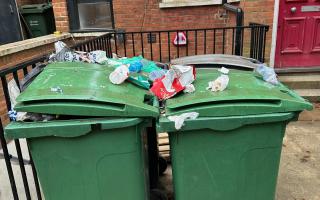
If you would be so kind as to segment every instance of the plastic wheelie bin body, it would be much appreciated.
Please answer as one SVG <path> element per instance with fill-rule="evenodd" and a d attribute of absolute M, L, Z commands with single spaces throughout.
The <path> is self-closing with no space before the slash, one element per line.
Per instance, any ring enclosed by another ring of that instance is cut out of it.
<path fill-rule="evenodd" d="M 25 19 L 32 33 L 33 37 L 37 37 L 46 35 L 51 34 L 55 31 L 55 23 L 53 9 L 51 4 L 50 3 L 48 4 L 33 4 L 21 6 L 20 11 L 23 16 Z"/>
<path fill-rule="evenodd" d="M 176 200 L 257 200 L 274 200 L 275 190 L 283 138 L 287 123 L 297 118 L 299 112 L 305 109 L 312 109 L 312 105 L 281 84 L 277 87 L 263 81 L 252 72 L 247 72 L 235 70 L 231 70 L 229 75 L 230 81 L 227 90 L 220 92 L 213 92 L 206 90 L 209 81 L 215 80 L 219 76 L 219 72 L 215 69 L 197 69 L 197 78 L 194 84 L 196 91 L 191 94 L 186 94 L 167 100 L 165 106 L 165 115 L 160 118 L 158 125 L 159 132 L 168 132 L 169 136 L 173 175 L 174 192 Z M 175 129 L 174 122 L 168 121 L 167 116 L 178 115 L 188 112 L 199 112 L 199 117 L 194 120 L 186 120 L 183 127 L 179 130 Z"/>
<path fill-rule="evenodd" d="M 55 63 L 47 66 L 44 70 L 17 99 L 16 109 L 20 111 L 60 115 L 58 119 L 50 121 L 20 122 L 12 122 L 5 129 L 6 138 L 26 138 L 33 158 L 45 199 L 52 200 L 68 199 L 72 200 L 111 199 L 133 199 L 140 200 L 149 198 L 149 187 L 146 146 L 146 129 L 150 124 L 151 118 L 158 115 L 158 109 L 152 105 L 152 99 L 147 92 L 127 83 L 119 86 L 112 85 L 107 78 L 112 69 L 105 66 L 77 63 Z"/>

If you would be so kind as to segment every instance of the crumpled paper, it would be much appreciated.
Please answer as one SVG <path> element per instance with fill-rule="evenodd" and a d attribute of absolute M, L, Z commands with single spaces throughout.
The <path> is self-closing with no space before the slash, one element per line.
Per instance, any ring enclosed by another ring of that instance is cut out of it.
<path fill-rule="evenodd" d="M 210 90 L 213 92 L 223 91 L 227 88 L 229 81 L 229 75 L 228 77 L 229 70 L 226 68 L 222 67 L 219 71 L 222 73 L 216 80 L 208 82 L 208 87 L 205 89 Z"/>
<path fill-rule="evenodd" d="M 154 95 L 158 97 L 159 100 L 163 100 L 171 98 L 173 96 L 179 92 L 185 89 L 185 87 L 191 84 L 192 84 L 195 79 L 195 71 L 193 67 L 191 66 L 176 65 L 172 65 L 170 69 L 168 70 L 164 76 L 159 79 L 156 79 L 153 84 L 152 88 L 150 90 Z"/>
<path fill-rule="evenodd" d="M 187 119 L 193 120 L 197 118 L 199 115 L 199 113 L 195 112 L 190 112 L 188 113 L 184 113 L 180 115 L 170 116 L 168 116 L 168 119 L 171 121 L 175 122 L 175 128 L 178 130 L 180 130 L 184 124 L 184 121 Z"/>

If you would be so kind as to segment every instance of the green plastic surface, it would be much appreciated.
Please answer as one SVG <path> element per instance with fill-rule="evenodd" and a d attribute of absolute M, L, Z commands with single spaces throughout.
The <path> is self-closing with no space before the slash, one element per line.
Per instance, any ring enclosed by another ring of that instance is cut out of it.
<path fill-rule="evenodd" d="M 142 122 L 142 119 L 136 118 L 121 118 L 117 119 L 113 118 L 105 118 L 101 119 L 90 119 L 68 120 L 60 120 L 41 122 L 15 122 L 11 123 L 5 128 L 6 136 L 9 139 L 29 138 L 53 136 L 58 137 L 78 137 L 87 134 L 91 132 L 93 128 L 100 130 L 104 130 L 118 128 L 123 128 L 136 125 Z"/>
<path fill-rule="evenodd" d="M 44 196 L 46 200 L 106 200 L 104 199 L 117 200 L 127 199 L 134 200 L 148 200 L 148 176 L 146 172 L 147 166 L 145 158 L 145 146 L 143 141 L 146 137 L 145 126 L 146 123 L 139 119 L 103 119 L 99 120 L 79 120 L 44 122 L 32 122 L 28 123 L 14 122 L 7 126 L 5 132 L 7 138 L 22 138 L 26 137 L 39 179 Z"/>
<path fill-rule="evenodd" d="M 166 115 L 175 115 L 190 112 L 198 112 L 200 117 L 219 116 L 230 116 L 241 115 L 260 114 L 280 112 L 288 112 L 297 111 L 299 112 L 306 109 L 311 110 L 313 105 L 307 102 L 293 91 L 281 84 L 278 86 L 274 86 L 262 80 L 263 79 L 252 72 L 250 72 L 235 70 L 230 70 L 229 75 L 229 84 L 226 90 L 219 92 L 213 92 L 205 89 L 208 87 L 208 82 L 216 79 L 220 74 L 217 69 L 196 69 L 196 79 L 194 83 L 195 88 L 195 92 L 190 94 L 181 94 L 166 101 Z"/>
<path fill-rule="evenodd" d="M 202 118 L 194 120 L 186 120 L 182 130 L 178 131 L 175 130 L 173 124 L 164 119 L 160 120 L 160 125 L 169 132 L 169 136 L 173 175 L 174 191 L 176 200 L 252 200 L 274 200 L 277 177 L 283 137 L 285 132 L 286 124 L 292 119 L 296 117 L 294 113 L 276 113 L 274 114 L 269 114 L 242 116 Z"/>
<path fill-rule="evenodd" d="M 55 26 L 55 21 L 54 16 L 53 9 L 51 4 L 34 4 L 30 5 L 25 5 L 21 7 L 20 11 L 28 25 L 28 27 L 31 31 L 33 37 L 37 37 L 46 35 L 51 34 L 55 31 L 56 27 Z"/>
<path fill-rule="evenodd" d="M 158 108 L 154 106 L 157 102 L 149 92 L 131 84 L 126 82 L 120 85 L 115 85 L 110 82 L 108 76 L 114 69 L 110 67 L 92 64 L 64 62 L 60 63 L 49 64 L 44 70 L 28 87 L 17 99 L 18 104 L 14 107 L 18 111 L 41 113 L 86 116 L 103 116 L 146 117 L 157 117 L 159 113 Z M 54 89 L 61 88 L 61 92 Z"/>
<path fill-rule="evenodd" d="M 49 9 L 52 9 L 52 5 L 50 4 L 28 4 L 30 5 L 25 5 L 21 6 L 20 11 L 23 14 L 38 13 L 42 13 Z"/>

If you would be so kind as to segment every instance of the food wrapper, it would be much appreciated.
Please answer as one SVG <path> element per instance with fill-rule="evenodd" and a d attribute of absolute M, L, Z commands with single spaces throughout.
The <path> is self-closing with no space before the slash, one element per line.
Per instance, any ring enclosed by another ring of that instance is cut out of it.
<path fill-rule="evenodd" d="M 177 65 L 173 65 L 166 73 L 162 78 L 158 79 L 155 80 L 151 89 L 150 90 L 154 95 L 158 97 L 159 100 L 163 100 L 168 99 L 172 97 L 179 92 L 184 90 L 186 86 L 190 85 L 195 79 L 195 71 L 194 67 L 190 66 Z"/>

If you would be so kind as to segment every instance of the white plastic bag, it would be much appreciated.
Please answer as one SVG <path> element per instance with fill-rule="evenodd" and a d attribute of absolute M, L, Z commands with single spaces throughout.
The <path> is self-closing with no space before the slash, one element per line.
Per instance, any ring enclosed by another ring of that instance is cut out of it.
<path fill-rule="evenodd" d="M 184 113 L 180 115 L 173 116 L 169 116 L 168 119 L 171 121 L 175 122 L 175 128 L 178 130 L 180 130 L 184 124 L 184 122 L 186 119 L 190 119 L 192 120 L 196 119 L 199 115 L 199 113 L 195 112 L 191 112 L 187 113 Z"/>

